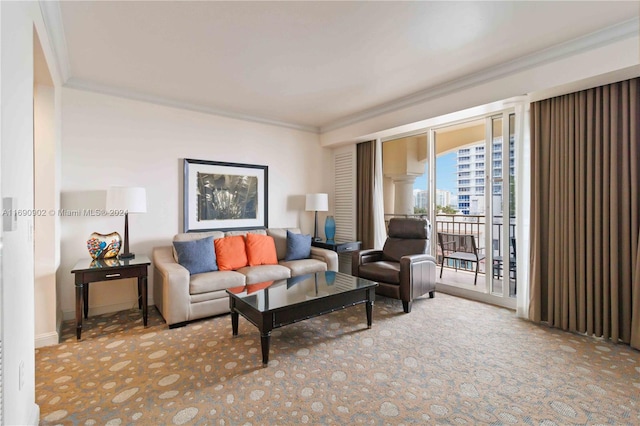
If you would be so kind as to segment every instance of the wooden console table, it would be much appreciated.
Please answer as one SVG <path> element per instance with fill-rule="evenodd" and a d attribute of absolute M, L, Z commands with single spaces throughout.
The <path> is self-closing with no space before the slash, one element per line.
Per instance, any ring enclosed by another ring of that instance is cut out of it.
<path fill-rule="evenodd" d="M 359 250 L 361 245 L 361 241 L 352 241 L 344 242 L 346 241 L 323 240 L 318 241 L 312 241 L 312 246 L 313 246 L 330 250 L 337 252 L 338 254 L 350 252 Z"/>
<path fill-rule="evenodd" d="M 129 259 L 119 259 L 115 258 L 107 259 L 85 259 L 79 260 L 71 271 L 75 276 L 76 300 L 76 331 L 77 339 L 81 340 L 82 324 L 82 312 L 84 307 L 84 318 L 88 317 L 89 284 L 93 282 L 118 280 L 129 278 L 137 278 L 138 296 L 138 307 L 142 310 L 144 327 L 147 325 L 147 317 L 148 313 L 147 304 L 147 287 L 148 267 L 151 263 L 148 257 L 144 255 L 137 255 L 133 258 Z"/>

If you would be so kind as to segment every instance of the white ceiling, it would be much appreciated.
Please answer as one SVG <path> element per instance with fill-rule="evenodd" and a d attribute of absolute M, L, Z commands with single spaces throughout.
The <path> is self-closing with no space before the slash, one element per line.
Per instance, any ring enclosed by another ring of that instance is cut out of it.
<path fill-rule="evenodd" d="M 637 2 L 344 2 L 228 2 L 67 1 L 42 6 L 67 86 L 85 88 L 225 115 L 276 123 L 317 131 L 383 107 L 387 110 L 408 97 L 504 64 L 629 20 L 637 20 L 640 9 Z"/>

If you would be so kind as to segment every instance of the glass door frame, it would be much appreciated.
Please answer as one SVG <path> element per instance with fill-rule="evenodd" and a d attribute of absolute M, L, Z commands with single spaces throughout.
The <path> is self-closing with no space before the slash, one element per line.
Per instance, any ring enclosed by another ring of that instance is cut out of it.
<path fill-rule="evenodd" d="M 510 107 L 476 116 L 452 121 L 428 128 L 427 136 L 428 156 L 428 169 L 429 211 L 429 219 L 432 224 L 432 234 L 431 253 L 435 258 L 437 249 L 436 192 L 436 132 L 453 125 L 485 119 L 485 150 L 490 156 L 485 155 L 485 239 L 484 243 L 486 256 L 485 261 L 485 268 L 484 291 L 469 290 L 453 285 L 438 282 L 436 287 L 439 291 L 512 309 L 516 309 L 518 299 L 509 297 L 509 285 L 502 285 L 502 294 L 498 295 L 492 293 L 493 267 L 492 235 L 493 211 L 492 201 L 493 189 L 492 163 L 493 157 L 492 120 L 502 116 L 502 135 L 509 135 L 509 115 L 514 114 L 515 130 L 513 128 L 515 157 L 518 158 L 519 135 L 518 128 L 523 117 L 519 117 L 515 107 Z M 507 149 L 504 149 L 504 136 L 503 138 L 502 161 L 504 177 L 504 165 L 509 165 L 509 137 L 507 137 Z M 502 179 L 502 192 L 508 194 L 503 200 L 503 205 L 509 206 L 509 186 L 509 179 Z M 509 239 L 504 237 L 503 242 L 502 253 L 509 253 Z M 515 169 L 515 175 L 518 176 L 518 169 L 516 160 Z M 516 214 L 516 230 L 518 227 L 518 218 Z M 424 130 L 414 134 L 424 134 Z M 490 159 L 491 163 L 487 164 L 486 159 Z M 477 286 L 482 285 L 479 279 Z M 505 164 L 505 155 L 507 159 Z"/>

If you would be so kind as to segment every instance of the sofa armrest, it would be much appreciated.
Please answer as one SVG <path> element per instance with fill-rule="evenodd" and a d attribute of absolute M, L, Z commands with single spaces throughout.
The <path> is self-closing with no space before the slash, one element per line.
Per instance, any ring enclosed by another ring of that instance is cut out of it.
<path fill-rule="evenodd" d="M 337 253 L 331 250 L 311 246 L 311 250 L 310 257 L 314 259 L 320 260 L 326 263 L 328 271 L 338 271 L 338 258 Z"/>
<path fill-rule="evenodd" d="M 358 276 L 359 269 L 358 269 L 360 265 L 373 262 L 379 261 L 383 259 L 383 254 L 382 250 L 368 249 L 363 250 L 355 251 L 352 254 L 352 276 Z"/>
<path fill-rule="evenodd" d="M 189 295 L 190 274 L 188 270 L 175 261 L 171 245 L 164 247 L 154 247 L 153 252 L 154 276 L 153 288 L 154 302 L 168 325 L 184 322 L 189 320 L 190 293 Z"/>

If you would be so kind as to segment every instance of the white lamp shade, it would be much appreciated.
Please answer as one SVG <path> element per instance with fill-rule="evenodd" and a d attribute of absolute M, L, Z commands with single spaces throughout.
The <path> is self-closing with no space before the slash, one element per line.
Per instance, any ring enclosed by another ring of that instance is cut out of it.
<path fill-rule="evenodd" d="M 145 188 L 139 187 L 110 187 L 107 192 L 107 199 L 106 206 L 107 210 L 123 210 L 129 213 L 146 213 L 146 192 Z"/>
<path fill-rule="evenodd" d="M 317 193 L 313 194 L 306 194 L 306 200 L 305 207 L 306 211 L 328 211 L 328 194 L 322 193 Z"/>

